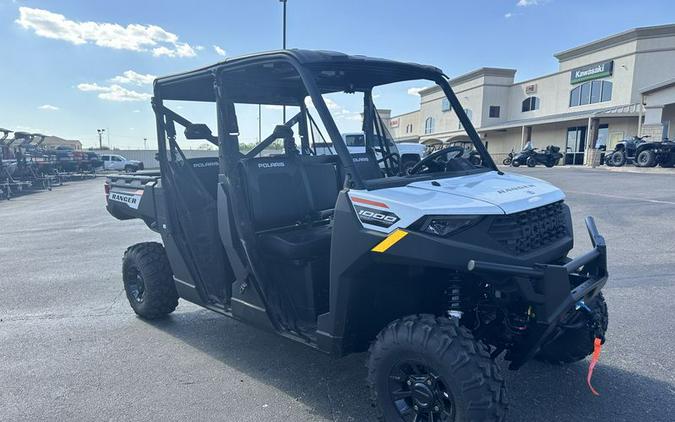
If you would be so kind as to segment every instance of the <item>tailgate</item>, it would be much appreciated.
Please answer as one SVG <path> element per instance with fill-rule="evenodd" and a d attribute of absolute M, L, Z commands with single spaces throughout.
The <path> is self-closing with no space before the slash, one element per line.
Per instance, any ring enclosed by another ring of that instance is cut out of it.
<path fill-rule="evenodd" d="M 118 175 L 114 176 L 109 176 L 106 181 L 106 208 L 110 214 L 119 219 L 123 220 L 137 218 L 143 219 L 147 223 L 156 220 L 155 195 L 154 190 L 159 180 L 159 176 L 132 175 Z"/>

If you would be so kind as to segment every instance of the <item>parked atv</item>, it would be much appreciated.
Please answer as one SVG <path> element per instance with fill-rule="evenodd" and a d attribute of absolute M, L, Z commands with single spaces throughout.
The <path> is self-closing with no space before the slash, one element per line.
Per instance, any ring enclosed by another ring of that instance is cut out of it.
<path fill-rule="evenodd" d="M 121 278 L 131 307 L 141 318 L 156 319 L 173 312 L 181 298 L 230 317 L 262 327 L 320 351 L 339 356 L 368 350 L 368 384 L 381 421 L 504 421 L 507 406 L 505 387 L 496 359 L 501 353 L 515 370 L 533 358 L 556 363 L 575 363 L 599 348 L 607 328 L 607 308 L 601 292 L 608 278 L 605 242 L 590 216 L 586 221 L 593 249 L 574 258 L 566 258 L 573 246 L 572 219 L 563 192 L 546 182 L 498 170 L 440 68 L 325 51 L 287 50 L 234 58 L 205 68 L 155 80 L 152 105 L 156 114 L 160 173 L 109 176 L 105 186 L 107 209 L 117 219 L 141 218 L 163 241 L 134 244 L 124 254 Z M 462 146 L 447 146 L 426 156 L 405 173 L 374 103 L 373 89 L 401 82 L 436 84 L 454 110 L 481 160 L 473 164 Z M 238 103 L 295 106 L 298 112 L 247 153 L 240 152 Z M 365 152 L 350 153 L 323 95 L 346 92 L 362 97 Z M 195 101 L 213 104 L 218 124 L 216 136 L 205 124 L 195 123 L 169 109 L 165 102 L 184 101 L 185 110 Z M 219 150 L 219 157 L 187 158 L 176 141 L 180 129 L 188 140 L 211 141 Z M 317 155 L 314 135 L 319 120 L 337 154 Z M 276 141 L 283 146 L 283 153 L 267 157 L 260 154 Z"/>
<path fill-rule="evenodd" d="M 638 146 L 636 154 L 635 165 L 639 167 L 654 167 L 657 165 L 664 167 L 673 167 L 675 164 L 675 142 L 671 141 L 666 138 L 660 141 L 647 141 Z"/>
<path fill-rule="evenodd" d="M 537 164 L 542 164 L 549 168 L 558 165 L 563 156 L 560 152 L 560 147 L 553 145 L 548 145 L 543 152 L 536 149 L 526 149 L 515 155 L 512 160 L 512 164 L 515 168 L 525 164 L 529 167 L 536 167 Z"/>
<path fill-rule="evenodd" d="M 628 163 L 634 163 L 638 153 L 638 148 L 645 143 L 648 136 L 637 137 L 639 136 L 633 136 L 632 138 L 628 138 L 618 142 L 615 147 L 614 150 L 606 154 L 604 161 L 607 166 L 616 167 L 620 167 Z"/>

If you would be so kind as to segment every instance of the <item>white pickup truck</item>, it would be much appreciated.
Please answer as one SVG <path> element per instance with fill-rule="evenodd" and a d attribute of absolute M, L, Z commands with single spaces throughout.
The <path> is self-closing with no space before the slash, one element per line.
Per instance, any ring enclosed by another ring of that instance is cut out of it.
<path fill-rule="evenodd" d="M 401 161 L 401 170 L 405 173 L 424 157 L 425 153 L 425 146 L 418 143 L 390 143 L 390 148 L 394 149 L 400 155 Z M 356 132 L 352 133 L 343 133 L 341 134 L 350 153 L 355 154 L 365 152 L 365 135 L 361 132 Z M 317 154 L 335 154 L 331 144 L 317 144 Z M 376 152 L 377 159 L 381 158 L 381 154 Z"/>
<path fill-rule="evenodd" d="M 122 156 L 117 154 L 102 154 L 101 158 L 103 162 L 104 170 L 113 170 L 124 171 L 128 173 L 133 172 L 144 169 L 144 165 L 142 161 L 134 160 L 129 160 Z"/>

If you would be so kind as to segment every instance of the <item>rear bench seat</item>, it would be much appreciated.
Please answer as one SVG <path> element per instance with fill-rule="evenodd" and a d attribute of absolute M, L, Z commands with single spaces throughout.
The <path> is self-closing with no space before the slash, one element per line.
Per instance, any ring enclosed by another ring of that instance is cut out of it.
<path fill-rule="evenodd" d="M 332 225 L 321 221 L 321 211 L 333 210 L 338 193 L 338 186 L 336 170 L 334 164 L 302 159 L 296 156 L 279 156 L 246 159 L 241 162 L 253 222 L 261 248 L 264 252 L 286 259 L 298 260 L 324 256 L 329 253 Z"/>

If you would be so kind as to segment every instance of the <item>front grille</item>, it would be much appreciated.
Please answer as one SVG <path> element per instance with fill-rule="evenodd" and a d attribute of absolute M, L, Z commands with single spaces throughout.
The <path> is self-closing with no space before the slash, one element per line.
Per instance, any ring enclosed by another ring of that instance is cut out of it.
<path fill-rule="evenodd" d="M 496 217 L 489 230 L 490 236 L 516 254 L 524 254 L 546 246 L 568 235 L 568 231 L 563 206 L 563 200 L 555 203 L 514 214 Z"/>

